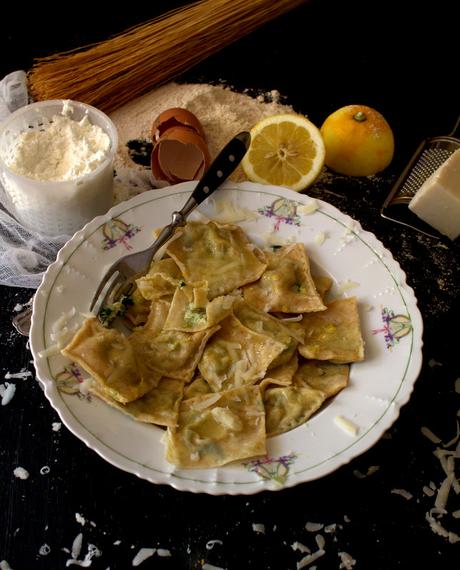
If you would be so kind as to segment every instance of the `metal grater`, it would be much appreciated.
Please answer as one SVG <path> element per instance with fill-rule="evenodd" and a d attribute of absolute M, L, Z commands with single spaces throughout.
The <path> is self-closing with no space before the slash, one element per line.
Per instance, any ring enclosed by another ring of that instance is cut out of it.
<path fill-rule="evenodd" d="M 391 190 L 381 209 L 382 217 L 410 227 L 429 236 L 443 239 L 442 235 L 433 228 L 424 222 L 408 209 L 408 205 L 413 197 L 428 177 L 436 171 L 460 146 L 460 116 L 453 130 L 449 135 L 435 137 L 425 140 L 418 148 L 407 166 Z"/>

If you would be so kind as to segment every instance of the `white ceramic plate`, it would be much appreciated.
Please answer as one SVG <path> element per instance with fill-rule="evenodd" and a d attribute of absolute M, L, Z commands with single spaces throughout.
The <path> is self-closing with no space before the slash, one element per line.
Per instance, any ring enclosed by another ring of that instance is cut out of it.
<path fill-rule="evenodd" d="M 179 470 L 164 459 L 163 432 L 159 427 L 136 422 L 95 398 L 84 397 L 79 390 L 80 371 L 60 355 L 40 356 L 40 352 L 54 345 L 53 326 L 59 318 L 68 328 L 79 324 L 102 277 L 113 261 L 129 252 L 146 248 L 152 242 L 152 230 L 169 222 L 171 214 L 184 204 L 195 184 L 185 183 L 174 187 L 146 192 L 113 208 L 104 216 L 96 218 L 70 240 L 60 252 L 56 262 L 50 266 L 35 297 L 31 334 L 31 345 L 38 377 L 45 389 L 46 395 L 64 423 L 73 433 L 113 465 L 155 483 L 169 484 L 177 489 L 214 494 L 250 494 L 265 490 L 292 486 L 324 476 L 370 448 L 398 417 L 400 407 L 407 402 L 421 367 L 422 321 L 412 289 L 406 283 L 405 275 L 388 250 L 370 233 L 363 230 L 359 224 L 327 203 L 316 201 L 319 208 L 312 213 L 305 213 L 312 201 L 309 197 L 282 188 L 245 183 L 228 183 L 191 215 L 194 219 L 204 215 L 213 219 L 223 199 L 253 213 L 239 224 L 256 243 L 282 243 L 287 240 L 300 241 L 306 245 L 315 272 L 329 275 L 334 281 L 332 296 L 358 296 L 361 322 L 366 345 L 366 361 L 352 365 L 349 385 L 306 424 L 269 440 L 267 457 L 207 470 Z M 357 435 L 352 435 L 337 425 L 336 417 L 342 417 L 356 427 Z M 320 236 L 326 238 L 320 246 Z"/>

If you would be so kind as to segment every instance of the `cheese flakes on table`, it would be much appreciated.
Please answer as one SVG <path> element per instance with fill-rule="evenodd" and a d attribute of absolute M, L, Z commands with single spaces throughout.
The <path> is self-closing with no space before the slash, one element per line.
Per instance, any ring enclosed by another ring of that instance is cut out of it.
<path fill-rule="evenodd" d="M 128 338 L 117 330 L 105 328 L 96 318 L 85 319 L 83 324 L 70 343 L 62 350 L 62 354 L 78 364 L 94 378 L 112 398 L 124 404 L 142 397 L 146 393 L 159 381 L 160 376 L 155 374 L 146 376 L 141 373 L 138 368 L 134 350 Z"/>
<path fill-rule="evenodd" d="M 168 428 L 166 446 L 166 460 L 181 468 L 206 468 L 217 467 L 233 461 L 266 454 L 265 416 L 263 403 L 259 386 L 246 386 L 217 394 L 197 397 L 183 401 L 180 407 L 177 428 Z"/>
<path fill-rule="evenodd" d="M 179 406 L 183 396 L 184 384 L 182 381 L 169 378 L 162 378 L 157 386 L 138 399 L 123 405 L 115 400 L 102 388 L 96 384 L 91 387 L 90 391 L 110 405 L 130 416 L 137 421 L 172 427 L 176 425 L 179 410 Z"/>
<path fill-rule="evenodd" d="M 272 252 L 266 252 L 268 264 L 267 268 L 258 282 L 244 287 L 244 298 L 254 306 L 261 310 L 268 312 L 299 313 L 318 311 L 322 311 L 326 309 L 321 297 L 317 291 L 310 270 L 310 263 L 304 245 L 300 243 L 296 243 L 283 246 Z"/>
<path fill-rule="evenodd" d="M 208 297 L 211 301 L 215 297 L 229 293 L 246 284 L 258 280 L 267 266 L 255 252 L 255 246 L 249 242 L 244 232 L 238 226 L 228 225 L 219 225 L 212 222 L 206 223 L 190 222 L 178 231 L 179 235 L 168 245 L 167 251 L 177 264 L 182 272 L 187 284 L 194 285 L 206 281 L 208 289 Z"/>
<path fill-rule="evenodd" d="M 221 324 L 221 329 L 217 332 L 206 346 L 201 360 L 198 365 L 201 374 L 211 387 L 214 392 L 218 392 L 252 384 L 263 378 L 268 367 L 286 348 L 285 344 L 264 334 L 257 333 L 246 327 L 234 316 L 230 315 Z"/>
<path fill-rule="evenodd" d="M 301 355 L 308 359 L 328 360 L 338 363 L 348 363 L 364 360 L 364 343 L 361 332 L 357 300 L 354 296 L 346 299 L 333 301 L 327 305 L 327 311 L 305 314 L 301 323 L 305 330 L 305 342 L 299 345 L 298 349 Z"/>

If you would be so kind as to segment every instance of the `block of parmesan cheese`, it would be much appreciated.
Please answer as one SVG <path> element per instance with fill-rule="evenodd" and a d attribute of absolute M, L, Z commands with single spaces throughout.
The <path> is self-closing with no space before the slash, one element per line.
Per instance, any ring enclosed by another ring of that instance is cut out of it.
<path fill-rule="evenodd" d="M 460 148 L 447 159 L 445 163 L 434 172 L 423 184 L 412 199 L 408 208 L 424 221 L 452 240 L 460 236 Z"/>

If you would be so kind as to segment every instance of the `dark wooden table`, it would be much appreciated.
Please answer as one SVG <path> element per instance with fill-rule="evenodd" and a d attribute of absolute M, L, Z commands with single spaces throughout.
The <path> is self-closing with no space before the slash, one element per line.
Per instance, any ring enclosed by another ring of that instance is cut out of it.
<path fill-rule="evenodd" d="M 378 108 L 392 125 L 396 140 L 396 157 L 387 172 L 373 179 L 354 179 L 332 176 L 308 190 L 311 195 L 327 200 L 359 221 L 365 229 L 374 232 L 404 269 L 418 299 L 424 322 L 424 365 L 413 394 L 394 425 L 374 447 L 327 477 L 290 489 L 247 496 L 221 496 L 196 495 L 145 482 L 106 463 L 65 428 L 53 432 L 52 423 L 60 420 L 35 380 L 27 339 L 19 336 L 9 324 L 16 305 L 28 300 L 33 291 L 1 287 L 1 375 L 26 369 L 33 374 L 28 380 L 13 379 L 17 389 L 13 401 L 0 409 L 0 560 L 7 560 L 14 570 L 63 569 L 76 534 L 83 532 L 83 554 L 91 542 L 103 553 L 93 560 L 91 569 L 130 569 L 132 559 L 140 547 L 168 548 L 171 557 L 152 556 L 142 564 L 141 569 L 200 569 L 205 562 L 228 569 L 295 569 L 303 554 L 290 548 L 296 540 L 316 550 L 314 534 L 305 529 L 307 521 L 338 526 L 321 531 L 326 540 L 326 554 L 312 565 L 321 570 L 340 568 L 339 552 L 349 552 L 356 560 L 356 569 L 388 570 L 411 567 L 449 570 L 460 567 L 460 545 L 432 532 L 425 515 L 434 505 L 435 495 L 430 497 L 422 489 L 432 481 L 438 488 L 445 476 L 433 452 L 436 446 L 420 432 L 426 425 L 446 443 L 455 436 L 460 398 L 454 383 L 460 377 L 458 349 L 460 243 L 441 243 L 381 218 L 378 210 L 401 170 L 423 137 L 449 133 L 459 112 L 458 91 L 453 90 L 459 63 L 454 48 L 456 16 L 444 3 L 433 3 L 429 13 L 420 4 L 416 14 L 401 14 L 401 8 L 391 2 L 365 7 L 350 1 L 338 9 L 332 1 L 311 2 L 227 48 L 183 76 L 181 81 L 217 81 L 222 78 L 238 89 L 278 89 L 295 108 L 319 125 L 331 111 L 345 104 L 362 103 Z M 79 3 L 58 22 L 45 6 L 34 6 L 23 15 L 19 6 L 14 8 L 16 15 L 3 24 L 1 74 L 29 66 L 33 57 L 105 37 L 165 9 L 166 2 L 144 8 L 130 6 L 90 16 Z M 447 529 L 460 535 L 460 520 L 448 513 L 440 520 Z M 450 513 L 460 509 L 460 498 L 452 490 L 447 504 Z M 31 477 L 22 481 L 12 474 L 16 466 L 27 468 Z M 403 488 L 412 494 L 411 500 L 390 492 Z M 256 523 L 265 524 L 265 534 L 253 531 Z M 221 540 L 211 550 L 206 547 L 209 540 Z M 44 543 L 51 549 L 48 555 L 39 554 Z M 87 521 L 83 526 L 76 519 L 77 512 Z M 364 478 L 371 466 L 380 468 Z M 44 465 L 50 468 L 46 475 L 39 472 Z"/>

